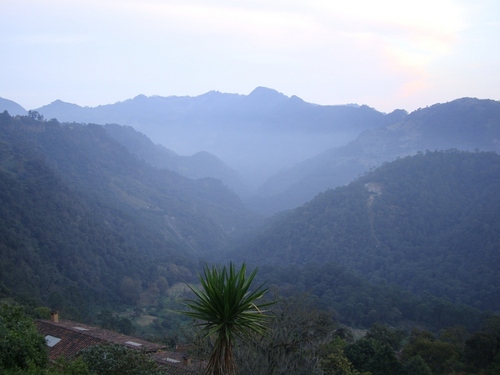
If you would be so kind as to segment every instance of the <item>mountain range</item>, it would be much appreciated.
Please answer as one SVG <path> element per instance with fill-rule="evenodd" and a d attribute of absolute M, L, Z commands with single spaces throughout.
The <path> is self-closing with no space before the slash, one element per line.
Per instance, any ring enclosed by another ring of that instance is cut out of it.
<path fill-rule="evenodd" d="M 46 300 L 55 293 L 61 293 L 71 286 L 77 287 L 86 299 L 116 301 L 118 287 L 123 278 L 128 277 L 148 283 L 163 275 L 169 283 L 184 279 L 191 273 L 185 266 L 195 264 L 197 259 L 225 247 L 231 238 L 247 231 L 256 225 L 256 217 L 247 211 L 238 196 L 218 180 L 211 178 L 192 180 L 166 169 L 154 168 L 133 155 L 98 125 L 62 124 L 55 120 L 43 121 L 28 117 L 11 117 L 6 111 L 0 115 L 0 141 L 1 221 L 0 272 L 4 288 Z"/>
<path fill-rule="evenodd" d="M 387 115 L 366 106 L 349 105 L 323 106 L 307 103 L 294 96 L 288 97 L 273 90 L 261 87 L 246 95 L 227 94 L 212 92 L 195 97 L 138 97 L 118 103 L 90 108 L 57 101 L 36 110 L 47 118 L 56 118 L 61 121 L 108 124 L 107 131 L 133 153 L 153 166 L 170 169 L 189 178 L 213 177 L 220 180 L 240 196 L 249 208 L 262 214 L 267 215 L 299 206 L 326 189 L 344 185 L 370 169 L 397 158 L 427 150 L 445 150 L 451 148 L 466 150 L 498 151 L 500 147 L 500 103 L 490 100 L 464 98 L 419 109 L 409 114 L 401 109 Z M 110 124 L 126 125 L 130 128 L 114 126 Z"/>
<path fill-rule="evenodd" d="M 343 146 L 332 148 L 279 173 L 268 179 L 259 189 L 256 195 L 249 201 L 249 205 L 263 213 L 271 213 L 300 206 L 322 191 L 344 185 L 371 169 L 398 158 L 428 150 L 446 150 L 454 148 L 464 150 L 500 151 L 500 102 L 470 98 L 461 98 L 448 103 L 438 104 L 412 112 L 393 124 L 365 131 L 354 140 Z"/>
<path fill-rule="evenodd" d="M 93 107 L 82 107 L 59 100 L 35 110 L 49 119 L 56 118 L 60 121 L 103 124 L 113 123 L 130 126 L 148 136 L 153 142 L 158 143 L 181 155 L 190 155 L 203 151 L 216 155 L 245 178 L 249 186 L 255 188 L 270 176 L 279 171 L 329 148 L 342 145 L 358 136 L 362 131 L 390 124 L 402 116 L 402 110 L 387 115 L 366 106 L 347 105 L 321 106 L 305 102 L 296 96 L 288 97 L 272 89 L 259 87 L 248 95 L 240 95 L 211 92 L 195 97 L 147 97 L 142 95 L 118 103 Z"/>
<path fill-rule="evenodd" d="M 72 306 L 82 314 L 94 305 L 137 303 L 127 290 L 145 291 L 154 285 L 194 279 L 199 262 L 247 261 L 263 268 L 263 274 L 275 283 L 314 293 L 326 308 L 333 308 L 353 324 L 370 324 L 378 319 L 394 324 L 406 319 L 428 322 L 435 318 L 434 309 L 441 309 L 440 325 L 473 319 L 481 311 L 499 311 L 498 256 L 500 168 L 498 153 L 500 134 L 500 102 L 465 98 L 411 112 L 397 111 L 387 115 L 361 105 L 321 109 L 332 116 L 336 130 L 329 133 L 328 121 L 310 126 L 312 133 L 333 136 L 345 123 L 353 139 L 342 146 L 327 149 L 268 180 L 254 197 L 240 174 L 209 152 L 202 151 L 184 157 L 156 142 L 132 126 L 110 121 L 103 125 L 60 121 L 33 111 L 13 115 L 0 111 L 0 261 L 0 295 L 27 295 L 53 306 Z M 253 118 L 266 118 L 278 108 L 295 105 L 309 109 L 318 107 L 264 88 L 244 97 L 215 93 L 207 94 L 206 119 L 229 101 L 246 103 Z M 276 119 L 275 135 L 307 133 L 304 123 Z M 202 116 L 189 113 L 188 104 L 203 102 L 198 98 L 174 98 L 185 106 L 179 118 Z M 162 98 L 139 97 L 127 104 L 148 103 Z M 19 111 L 15 103 L 3 99 L 0 104 Z M 254 211 L 268 214 L 287 209 L 266 220 Z M 229 129 L 239 122 L 235 120 L 220 123 Z M 269 122 L 255 125 L 255 135 Z M 197 128 L 195 120 L 187 126 L 192 133 Z M 454 306 L 469 306 L 457 314 Z M 260 105 L 265 107 L 251 107 L 251 97 Z M 146 112 L 133 115 L 137 118 L 149 116 Z M 422 301 L 432 301 L 424 310 Z M 268 112 L 252 113 L 266 107 Z"/>

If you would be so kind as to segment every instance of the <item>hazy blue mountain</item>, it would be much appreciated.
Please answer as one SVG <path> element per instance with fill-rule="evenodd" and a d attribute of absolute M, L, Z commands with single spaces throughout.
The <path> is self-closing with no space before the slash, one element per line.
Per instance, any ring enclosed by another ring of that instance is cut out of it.
<path fill-rule="evenodd" d="M 241 197 L 249 197 L 249 189 L 248 185 L 238 173 L 230 168 L 221 160 L 214 155 L 207 152 L 199 152 L 191 156 L 181 156 L 161 145 L 155 144 L 145 135 L 133 129 L 132 127 L 113 124 L 108 124 L 104 126 L 108 133 L 120 143 L 126 147 L 130 152 L 154 167 L 172 170 L 186 177 L 193 179 L 212 177 L 220 180 L 227 186 L 233 190 Z"/>
<path fill-rule="evenodd" d="M 130 276 L 147 272 L 146 265 L 154 259 L 168 259 L 166 263 L 187 264 L 185 259 L 207 255 L 224 247 L 230 238 L 246 231 L 254 224 L 255 218 L 245 208 L 238 196 L 214 178 L 191 180 L 170 170 L 154 168 L 133 155 L 106 133 L 103 127 L 98 125 L 65 124 L 54 121 L 38 121 L 30 117 L 11 117 L 5 112 L 0 115 L 0 171 L 3 182 L 0 218 L 2 224 L 1 259 L 16 259 L 33 277 L 25 288 L 39 289 L 34 284 L 41 273 L 59 266 L 57 277 L 71 278 L 71 273 L 95 268 L 99 275 L 88 282 L 88 290 L 96 292 L 102 272 L 114 267 L 124 272 L 123 266 L 130 271 Z M 2 265 L 3 270 L 15 269 L 14 264 L 6 261 Z M 94 265 L 96 257 L 104 257 L 105 265 Z M 7 287 L 14 288 L 17 282 L 13 274 Z M 63 262 L 68 270 L 63 270 L 56 262 Z M 144 254 L 144 262 L 136 260 Z M 136 266 L 127 266 L 136 261 Z"/>
<path fill-rule="evenodd" d="M 193 271 L 196 257 L 206 257 L 226 246 L 230 239 L 250 229 L 255 223 L 255 217 L 248 212 L 237 195 L 226 187 L 218 180 L 211 178 L 192 180 L 168 170 L 155 168 L 140 160 L 106 133 L 103 126 L 59 123 L 55 120 L 39 121 L 27 116 L 13 117 L 4 112 L 0 114 L 0 244 L 0 286 L 47 301 L 52 293 L 62 293 L 71 287 L 82 290 L 84 300 L 99 298 L 102 303 L 120 300 L 117 292 L 122 278 L 128 277 L 146 285 L 162 275 L 171 283 L 188 278 L 192 271 L 178 269 L 187 266 Z"/>
<path fill-rule="evenodd" d="M 344 185 L 370 169 L 397 158 L 427 150 L 444 150 L 452 148 L 468 150 L 500 151 L 500 102 L 470 98 L 465 98 L 442 104 L 438 104 L 414 111 L 393 124 L 363 132 L 358 138 L 344 146 L 332 148 L 277 174 L 266 181 L 260 188 L 256 197 L 249 201 L 249 205 L 267 214 L 296 207 L 306 202 L 322 191 Z"/>
<path fill-rule="evenodd" d="M 234 253 L 234 259 L 265 265 L 323 265 L 330 262 L 358 272 L 373 281 L 393 283 L 416 293 L 428 293 L 483 309 L 500 310 L 500 280 L 498 276 L 500 257 L 500 156 L 493 152 L 480 152 L 472 153 L 454 150 L 446 152 L 428 152 L 402 158 L 387 164 L 343 187 L 321 193 L 308 203 L 277 218 L 263 234 L 251 240 Z M 325 289 L 334 287 L 326 285 Z"/>
<path fill-rule="evenodd" d="M 400 119 L 400 113 L 387 115 L 366 106 L 343 105 L 333 106 L 324 106 L 307 103 L 295 96 L 289 97 L 270 89 L 259 87 L 248 95 L 227 94 L 218 92 L 211 92 L 195 97 L 147 97 L 142 95 L 122 102 L 90 108 L 57 101 L 36 110 L 48 118 L 56 118 L 61 121 L 72 121 L 102 124 L 113 123 L 131 126 L 148 136 L 154 143 L 158 143 L 182 155 L 191 155 L 204 150 L 215 155 L 241 174 L 255 187 L 277 171 L 313 156 L 329 148 L 342 145 L 353 139 L 363 131 L 392 123 Z"/>
<path fill-rule="evenodd" d="M 498 102 L 466 98 L 409 113 L 400 110 L 386 115 L 364 106 L 318 107 L 261 87 L 248 96 L 212 93 L 193 98 L 138 97 L 116 105 L 125 113 L 157 119 L 158 102 L 167 102 L 174 108 L 162 114 L 186 134 L 214 130 L 223 134 L 247 135 L 262 146 L 280 139 L 288 146 L 262 152 L 283 152 L 303 134 L 312 145 L 314 137 L 325 138 L 325 144 L 335 142 L 340 134 L 354 134 L 365 129 L 354 142 L 327 151 L 296 166 L 295 175 L 286 173 L 263 188 L 270 213 L 280 205 L 298 204 L 296 196 L 322 187 L 326 190 L 300 208 L 274 216 L 264 231 L 255 228 L 263 223 L 247 209 L 235 192 L 239 177 L 212 153 L 199 152 L 187 157 L 155 143 L 130 125 L 99 125 L 37 120 L 36 116 L 14 117 L 0 111 L 0 297 L 16 294 L 42 300 L 52 307 L 66 303 L 82 314 L 91 304 L 134 303 L 130 290 L 145 290 L 163 278 L 170 284 L 194 278 L 199 259 L 226 263 L 231 258 L 261 267 L 258 276 L 282 287 L 313 293 L 325 309 L 334 309 L 344 322 L 365 327 L 377 321 L 394 324 L 406 321 L 433 323 L 435 328 L 476 321 L 480 310 L 500 310 L 500 285 L 498 279 L 500 234 L 500 158 L 496 153 L 436 152 L 418 153 L 419 150 L 449 148 L 498 150 L 499 128 Z M 53 105 L 64 111 L 91 114 L 94 109 L 58 102 Z M 383 165 L 346 186 L 326 191 L 330 184 L 344 177 L 345 184 L 372 167 Z M 113 105 L 96 107 L 109 115 L 122 113 Z M 237 152 L 241 145 L 235 137 L 226 146 Z M 290 201 L 280 200 L 291 187 L 297 189 Z M 258 147 L 248 162 L 259 165 Z M 299 118 L 309 111 L 311 117 L 308 127 Z M 456 309 L 454 303 L 467 304 L 471 309 Z M 263 202 L 255 200 L 248 205 L 254 209 Z M 383 161 L 417 153 L 388 163 Z M 58 117 L 47 112 L 45 118 Z"/>
<path fill-rule="evenodd" d="M 15 102 L 7 99 L 1 98 L 0 99 L 0 113 L 6 111 L 12 116 L 19 115 L 25 115 L 27 114 L 27 110 L 26 110 L 21 106 Z"/>

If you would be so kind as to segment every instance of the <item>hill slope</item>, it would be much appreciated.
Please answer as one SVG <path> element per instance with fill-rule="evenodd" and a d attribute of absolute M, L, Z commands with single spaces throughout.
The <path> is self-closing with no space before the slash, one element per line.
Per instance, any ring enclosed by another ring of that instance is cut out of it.
<path fill-rule="evenodd" d="M 28 112 L 21 106 L 13 101 L 7 99 L 1 98 L 0 99 L 0 113 L 6 111 L 12 116 L 19 115 L 27 115 Z"/>
<path fill-rule="evenodd" d="M 106 124 L 104 127 L 108 133 L 120 143 L 126 147 L 128 151 L 156 168 L 167 169 L 178 173 L 183 176 L 193 179 L 197 179 L 211 177 L 220 180 L 227 186 L 233 190 L 241 197 L 245 197 L 249 196 L 249 189 L 248 185 L 238 173 L 230 168 L 221 160 L 214 155 L 204 152 L 199 152 L 191 156 L 181 156 L 159 144 L 155 144 L 145 135 L 135 130 L 131 127 L 114 124 Z"/>
<path fill-rule="evenodd" d="M 45 122 L 26 117 L 10 117 L 7 113 L 0 114 L 1 223 L 2 237 L 0 252 L 2 281 L 5 288 L 17 294 L 24 293 L 45 301 L 74 287 L 79 293 L 67 292 L 68 297 L 83 294 L 82 300 L 98 303 L 124 302 L 118 291 L 121 282 L 127 277 L 145 285 L 162 275 L 171 283 L 190 276 L 190 270 L 179 271 L 179 267 L 192 266 L 196 256 L 204 256 L 226 245 L 230 237 L 252 226 L 253 217 L 248 214 L 238 197 L 215 179 L 190 180 L 171 171 L 155 169 L 137 159 L 109 136 L 100 125 L 61 124 L 56 121 Z"/>
<path fill-rule="evenodd" d="M 250 201 L 249 205 L 267 214 L 296 207 L 306 202 L 322 191 L 346 184 L 371 168 L 379 166 L 384 162 L 395 160 L 396 158 L 414 154 L 419 151 L 456 149 L 465 150 L 500 151 L 500 102 L 468 98 L 464 98 L 443 104 L 438 104 L 412 112 L 397 123 L 364 132 L 356 139 L 343 147 L 333 148 L 276 175 L 261 186 L 256 197 Z"/>
<path fill-rule="evenodd" d="M 494 153 L 449 152 L 430 152 L 400 159 L 385 165 L 350 184 L 321 194 L 303 206 L 276 220 L 264 234 L 243 248 L 235 257 L 262 264 L 320 264 L 334 262 L 356 271 L 375 282 L 385 281 L 402 286 L 415 293 L 427 292 L 484 309 L 500 310 L 500 280 L 497 275 L 500 264 L 500 195 L 500 156 Z"/>

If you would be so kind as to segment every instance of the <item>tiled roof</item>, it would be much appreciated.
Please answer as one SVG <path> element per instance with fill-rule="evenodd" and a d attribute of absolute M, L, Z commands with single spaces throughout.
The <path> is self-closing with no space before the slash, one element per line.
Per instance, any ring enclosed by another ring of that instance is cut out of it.
<path fill-rule="evenodd" d="M 35 323 L 40 334 L 46 337 L 48 335 L 61 339 L 60 341 L 53 346 L 49 348 L 49 359 L 54 360 L 60 357 L 64 357 L 69 359 L 73 357 L 82 349 L 100 344 L 109 343 L 105 340 L 88 335 L 86 335 L 76 330 L 68 329 L 55 323 L 48 321 L 37 320 Z"/>
<path fill-rule="evenodd" d="M 193 374 L 199 365 L 193 363 L 188 365 L 184 363 L 183 353 L 166 351 L 164 346 L 134 337 L 124 335 L 111 331 L 70 321 L 62 321 L 56 322 L 49 320 L 36 320 L 35 323 L 40 334 L 48 339 L 49 349 L 49 359 L 54 360 L 60 357 L 64 357 L 70 359 L 74 357 L 83 349 L 100 344 L 107 344 L 112 343 L 124 346 L 131 349 L 138 350 L 143 350 L 151 354 L 151 357 L 164 369 L 166 374 L 177 375 Z"/>
<path fill-rule="evenodd" d="M 129 347 L 129 348 L 143 350 L 147 352 L 155 352 L 166 348 L 164 346 L 144 340 L 103 329 L 71 321 L 64 321 L 54 322 L 50 320 L 38 320 L 36 323 L 40 332 L 45 335 L 46 334 L 59 337 L 48 332 L 57 330 L 58 333 L 69 336 L 74 337 L 74 333 L 97 339 L 107 343 L 113 343 Z M 44 332 L 41 331 L 42 327 L 43 327 Z"/>
<path fill-rule="evenodd" d="M 203 366 L 203 363 L 195 361 L 189 361 L 189 364 L 186 364 L 185 359 L 186 361 L 185 354 L 177 352 L 159 351 L 161 352 L 152 353 L 151 358 L 163 368 L 166 370 L 167 374 L 176 375 L 192 374 L 199 373 L 203 372 L 201 366 Z"/>

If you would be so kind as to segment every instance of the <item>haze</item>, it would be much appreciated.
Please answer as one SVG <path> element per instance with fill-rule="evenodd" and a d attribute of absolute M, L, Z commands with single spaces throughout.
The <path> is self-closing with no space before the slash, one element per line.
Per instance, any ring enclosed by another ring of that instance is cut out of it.
<path fill-rule="evenodd" d="M 309 102 L 320 104 L 363 103 L 387 113 L 399 107 L 411 111 L 417 108 L 466 96 L 499 100 L 500 56 L 499 3 L 493 0 L 455 1 L 451 0 L 387 1 L 374 2 L 365 0 L 341 1 L 143 1 L 64 1 L 58 0 L 34 1 L 2 0 L 0 7 L 0 47 L 2 51 L 0 62 L 0 97 L 11 99 L 28 109 L 37 108 L 58 99 L 86 106 L 114 103 L 140 94 L 166 96 L 199 95 L 212 90 L 231 93 L 248 94 L 257 86 L 271 87 L 289 96 L 296 95 Z"/>

